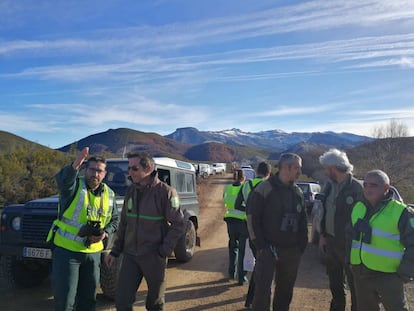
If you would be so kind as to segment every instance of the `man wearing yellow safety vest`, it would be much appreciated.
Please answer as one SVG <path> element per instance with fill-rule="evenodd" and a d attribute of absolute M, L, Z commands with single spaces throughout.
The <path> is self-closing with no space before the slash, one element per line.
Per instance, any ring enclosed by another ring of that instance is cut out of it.
<path fill-rule="evenodd" d="M 364 198 L 354 206 L 351 216 L 352 226 L 348 232 L 348 240 L 353 242 L 350 248 L 350 260 L 351 268 L 354 278 L 358 310 L 369 311 L 377 311 L 381 302 L 387 311 L 408 310 L 404 287 L 404 283 L 413 279 L 414 273 L 414 217 L 413 210 L 402 203 L 393 199 L 392 194 L 389 190 L 390 186 L 389 177 L 383 171 L 374 170 L 367 173 L 364 179 L 363 188 Z"/>
<path fill-rule="evenodd" d="M 248 234 L 246 224 L 246 213 L 242 211 L 235 209 L 235 202 L 239 192 L 245 180 L 244 170 L 238 169 L 234 172 L 236 177 L 234 183 L 226 187 L 224 191 L 223 199 L 226 210 L 224 217 L 225 223 L 226 221 L 229 240 L 228 245 L 229 255 L 228 274 L 230 279 L 234 279 L 237 272 L 238 284 L 241 285 L 247 283 L 246 271 L 243 268 L 243 263 L 245 251 L 246 239 L 248 238 Z"/>
<path fill-rule="evenodd" d="M 269 177 L 271 172 L 271 168 L 268 163 L 263 161 L 258 164 L 256 171 L 256 177 L 251 180 L 246 181 L 243 185 L 241 190 L 238 195 L 236 200 L 235 207 L 237 209 L 246 212 L 247 204 L 249 195 L 254 188 L 260 183 L 265 180 Z M 248 291 L 246 296 L 245 305 L 247 307 L 251 307 L 253 300 L 255 287 L 254 276 L 254 270 L 249 281 L 249 286 Z M 253 243 L 249 240 L 249 245 L 252 251 L 254 257 L 256 257 L 256 250 Z"/>
<path fill-rule="evenodd" d="M 64 167 L 56 176 L 59 192 L 59 202 L 58 217 L 55 221 L 47 239 L 53 244 L 52 267 L 52 283 L 54 298 L 55 310 L 79 310 L 84 311 L 95 310 L 96 300 L 96 291 L 100 276 L 100 264 L 101 252 L 104 248 L 103 240 L 116 231 L 118 224 L 118 215 L 114 193 L 107 185 L 102 182 L 106 174 L 106 160 L 99 157 L 91 157 L 87 162 L 84 177 L 79 177 L 79 171 L 89 152 L 89 148 L 85 147 L 79 154 L 73 163 Z"/>

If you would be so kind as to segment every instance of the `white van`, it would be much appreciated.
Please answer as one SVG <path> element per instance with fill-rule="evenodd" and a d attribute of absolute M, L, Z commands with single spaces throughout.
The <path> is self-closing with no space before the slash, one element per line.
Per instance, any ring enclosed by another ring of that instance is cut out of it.
<path fill-rule="evenodd" d="M 212 162 L 211 167 L 213 174 L 224 174 L 226 171 L 226 164 L 224 163 L 213 163 Z"/>

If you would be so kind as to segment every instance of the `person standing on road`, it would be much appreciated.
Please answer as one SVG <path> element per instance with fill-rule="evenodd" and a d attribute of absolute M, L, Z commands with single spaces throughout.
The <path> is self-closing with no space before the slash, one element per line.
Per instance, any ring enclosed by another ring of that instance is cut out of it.
<path fill-rule="evenodd" d="M 329 178 L 322 191 L 324 195 L 323 203 L 324 209 L 324 213 L 321 222 L 321 228 L 319 246 L 324 258 L 332 296 L 330 307 L 330 311 L 344 311 L 346 303 L 344 286 L 345 282 L 345 274 L 351 294 L 351 311 L 357 311 L 355 293 L 352 275 L 348 265 L 345 264 L 345 229 L 351 220 L 351 214 L 353 206 L 362 198 L 362 184 L 352 176 L 353 166 L 349 161 L 346 153 L 336 149 L 331 149 L 320 156 L 319 160 Z"/>
<path fill-rule="evenodd" d="M 107 265 L 112 266 L 117 258 L 123 253 L 123 258 L 118 280 L 116 296 L 116 307 L 118 311 L 132 311 L 136 293 L 144 277 L 148 287 L 146 302 L 146 310 L 164 310 L 165 300 L 164 296 L 165 288 L 165 272 L 167 264 L 167 258 L 173 251 L 178 241 L 183 235 L 185 231 L 184 215 L 181 209 L 178 194 L 174 188 L 159 180 L 155 165 L 154 160 L 149 154 L 137 152 L 128 154 L 129 163 L 128 170 L 133 183 L 127 190 L 121 215 L 120 225 L 111 252 L 105 259 Z"/>
<path fill-rule="evenodd" d="M 248 236 L 247 228 L 245 223 L 246 217 L 246 212 L 235 209 L 235 202 L 245 180 L 244 170 L 238 168 L 235 172 L 236 179 L 234 183 L 226 187 L 224 191 L 223 199 L 226 210 L 224 217 L 224 221 L 226 222 L 229 239 L 228 245 L 229 255 L 228 274 L 230 279 L 235 279 L 235 273 L 237 273 L 238 283 L 240 285 L 247 283 L 246 271 L 244 271 L 243 264 L 245 250 L 246 240 Z"/>
<path fill-rule="evenodd" d="M 414 276 L 414 210 L 402 203 L 392 198 L 389 176 L 381 170 L 372 170 L 365 175 L 363 186 L 363 199 L 354 206 L 351 216 L 352 226 L 347 233 L 348 241 L 352 240 L 349 259 L 354 280 L 358 310 L 366 311 L 380 311 L 379 304 L 382 303 L 386 311 L 399 311 L 408 310 L 405 292 L 404 283 L 412 281 Z"/>
<path fill-rule="evenodd" d="M 244 212 L 246 212 L 247 204 L 249 195 L 254 188 L 260 183 L 265 180 L 269 177 L 271 172 L 271 168 L 268 163 L 263 161 L 258 164 L 256 171 L 256 176 L 255 178 L 244 183 L 241 190 L 238 194 L 235 205 L 235 208 Z M 249 286 L 245 302 L 245 306 L 249 308 L 252 304 L 254 295 L 255 284 L 254 279 L 254 269 L 249 281 Z M 256 258 L 256 250 L 253 244 L 249 238 L 249 245 L 252 251 L 254 258 Z M 245 224 L 247 231 L 247 220 Z"/>
<path fill-rule="evenodd" d="M 292 299 L 294 286 L 301 257 L 306 247 L 308 241 L 307 218 L 305 208 L 303 193 L 295 183 L 301 174 L 302 159 L 296 154 L 292 153 L 281 154 L 278 164 L 279 172 L 259 184 L 251 193 L 248 200 L 247 221 L 249 235 L 256 249 L 255 282 L 255 289 L 252 310 L 262 311 L 269 310 L 270 306 L 271 286 L 274 278 L 275 288 L 273 300 L 273 310 L 283 311 L 288 310 Z"/>
<path fill-rule="evenodd" d="M 87 162 L 84 178 L 79 176 L 79 170 L 89 154 L 89 148 L 85 147 L 79 154 L 73 163 L 64 167 L 56 176 L 59 192 L 59 201 L 58 218 L 54 221 L 53 226 L 48 235 L 47 240 L 53 244 L 52 263 L 52 285 L 54 296 L 55 311 L 77 310 L 82 311 L 95 310 L 97 285 L 100 278 L 100 266 L 101 252 L 104 247 L 103 240 L 117 230 L 119 218 L 114 193 L 107 185 L 102 182 L 106 174 L 106 162 L 104 158 L 96 157 L 90 157 Z"/>

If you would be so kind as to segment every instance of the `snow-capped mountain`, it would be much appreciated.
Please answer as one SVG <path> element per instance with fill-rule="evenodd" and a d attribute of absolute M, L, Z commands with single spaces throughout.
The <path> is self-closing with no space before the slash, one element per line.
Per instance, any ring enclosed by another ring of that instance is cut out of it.
<path fill-rule="evenodd" d="M 212 141 L 219 142 L 229 145 L 242 146 L 251 146 L 279 151 L 285 150 L 301 142 L 318 144 L 336 147 L 344 149 L 355 146 L 372 139 L 368 137 L 347 133 L 323 132 L 304 133 L 298 132 L 287 133 L 281 130 L 272 130 L 256 132 L 245 132 L 239 129 L 230 129 L 219 131 L 201 131 L 193 127 L 179 128 L 174 132 L 165 137 L 184 143 L 192 144 L 194 145 Z"/>

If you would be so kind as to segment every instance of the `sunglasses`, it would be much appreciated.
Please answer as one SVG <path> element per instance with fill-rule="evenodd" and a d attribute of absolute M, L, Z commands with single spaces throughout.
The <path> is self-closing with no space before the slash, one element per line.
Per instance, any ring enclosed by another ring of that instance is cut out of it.
<path fill-rule="evenodd" d="M 139 170 L 139 167 L 137 166 L 128 166 L 128 170 L 130 170 L 135 171 L 135 172 Z"/>

